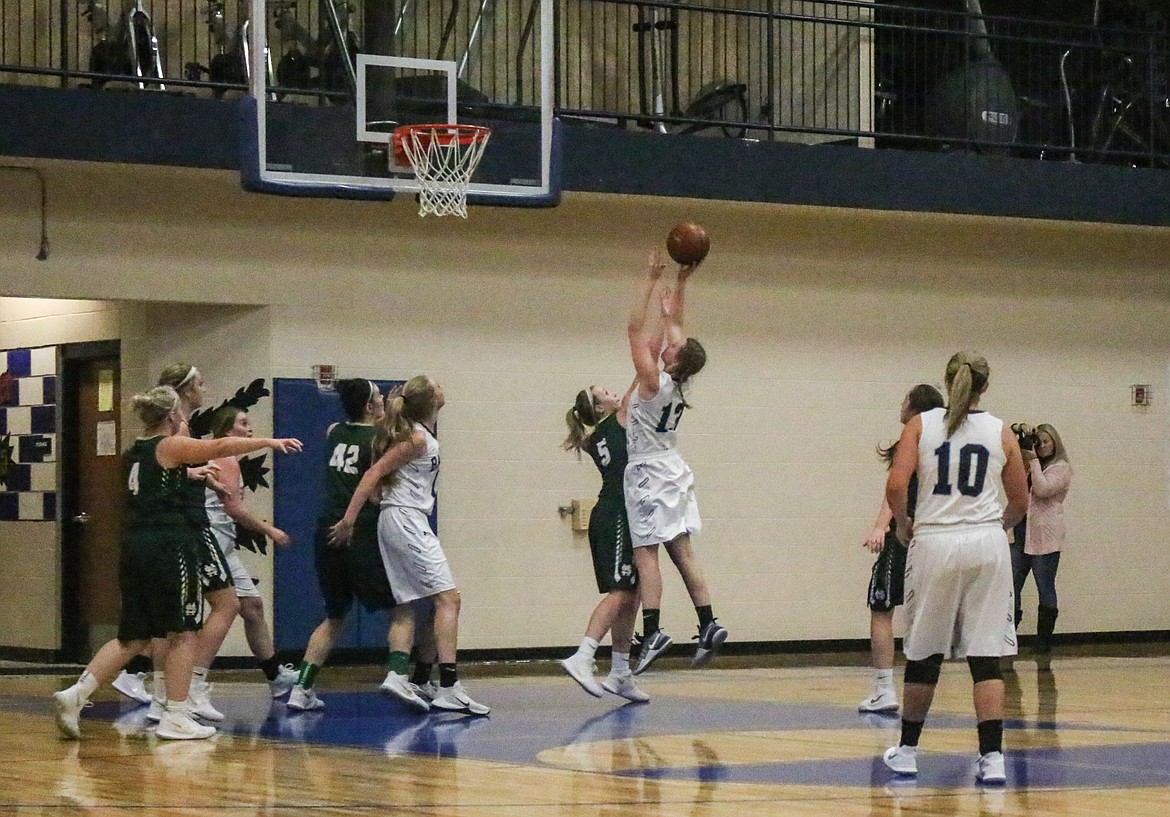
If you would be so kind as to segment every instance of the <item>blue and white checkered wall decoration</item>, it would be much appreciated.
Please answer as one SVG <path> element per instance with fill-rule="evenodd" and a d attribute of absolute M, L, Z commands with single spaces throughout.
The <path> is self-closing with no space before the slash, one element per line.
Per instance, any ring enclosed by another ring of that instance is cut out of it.
<path fill-rule="evenodd" d="M 0 521 L 55 521 L 57 514 L 57 453 L 58 427 L 56 346 L 0 351 Z"/>

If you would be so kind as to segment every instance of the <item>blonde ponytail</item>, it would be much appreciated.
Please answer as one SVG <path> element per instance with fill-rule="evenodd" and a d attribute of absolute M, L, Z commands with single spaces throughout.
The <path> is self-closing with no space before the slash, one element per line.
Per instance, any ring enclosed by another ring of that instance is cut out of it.
<path fill-rule="evenodd" d="M 989 376 L 989 365 L 984 357 L 975 353 L 957 352 L 948 362 L 945 379 L 948 395 L 948 403 L 945 414 L 946 426 L 946 437 L 951 437 L 961 426 L 972 406 L 987 387 Z"/>
<path fill-rule="evenodd" d="M 417 375 L 409 380 L 403 387 L 401 393 L 393 397 L 387 402 L 385 414 L 377 426 L 372 444 L 374 460 L 378 459 L 389 449 L 402 442 L 412 440 L 415 423 L 424 421 L 432 417 L 436 409 L 436 394 L 435 383 L 428 375 Z M 394 475 L 390 475 L 385 484 L 390 484 Z"/>
<path fill-rule="evenodd" d="M 566 413 L 566 421 L 569 431 L 568 435 L 562 444 L 562 448 L 566 451 L 575 451 L 579 457 L 593 428 L 600 422 L 597 417 L 593 397 L 589 388 L 579 392 L 575 400 L 575 405 Z"/>

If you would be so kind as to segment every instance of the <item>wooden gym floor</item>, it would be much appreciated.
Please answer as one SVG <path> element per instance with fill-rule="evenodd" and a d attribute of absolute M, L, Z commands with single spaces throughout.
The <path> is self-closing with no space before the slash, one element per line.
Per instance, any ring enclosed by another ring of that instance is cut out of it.
<path fill-rule="evenodd" d="M 74 680 L 63 676 L 0 676 L 0 815 L 175 815 L 209 817 L 393 814 L 414 817 L 553 817 L 559 815 L 666 817 L 957 815 L 1114 815 L 1163 817 L 1170 802 L 1170 658 L 1161 646 L 1122 657 L 1060 651 L 1049 663 L 1021 657 L 1008 677 L 1007 786 L 987 788 L 974 783 L 975 734 L 966 664 L 947 662 L 923 739 L 916 782 L 897 780 L 877 758 L 898 736 L 898 717 L 857 714 L 856 703 L 868 692 L 869 674 L 862 666 L 723 658 L 717 667 L 696 671 L 675 660 L 642 677 L 649 705 L 588 697 L 552 661 L 535 664 L 538 674 L 517 674 L 505 667 L 469 666 L 464 681 L 473 696 L 494 706 L 490 718 L 413 713 L 376 691 L 381 672 L 375 667 L 327 669 L 320 685 L 325 711 L 289 714 L 282 702 L 271 702 L 257 671 L 220 673 L 213 696 L 228 716 L 219 735 L 210 741 L 161 742 L 146 728 L 145 707 L 134 708 L 107 688 L 83 714 L 81 741 L 62 740 L 52 723 L 50 693 Z"/>

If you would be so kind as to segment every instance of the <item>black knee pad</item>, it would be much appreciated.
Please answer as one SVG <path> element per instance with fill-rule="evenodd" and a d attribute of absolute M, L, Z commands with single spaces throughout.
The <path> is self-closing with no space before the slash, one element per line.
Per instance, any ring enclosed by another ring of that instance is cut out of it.
<path fill-rule="evenodd" d="M 940 675 L 943 658 L 942 654 L 936 654 L 922 660 L 911 660 L 906 663 L 904 678 L 905 683 L 936 685 Z"/>
<path fill-rule="evenodd" d="M 1002 680 L 1003 677 L 1000 658 L 995 656 L 969 656 L 967 660 L 971 674 L 974 683 L 990 680 Z"/>

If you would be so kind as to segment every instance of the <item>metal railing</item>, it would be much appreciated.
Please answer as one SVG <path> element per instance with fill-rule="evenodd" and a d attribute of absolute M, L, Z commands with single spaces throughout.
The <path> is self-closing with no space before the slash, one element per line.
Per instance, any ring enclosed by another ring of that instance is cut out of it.
<path fill-rule="evenodd" d="M 1048 159 L 1170 168 L 1170 38 L 1164 13 L 1138 25 L 1118 18 L 1061 22 L 981 15 L 973 0 L 955 0 L 953 11 L 866 0 L 555 0 L 555 107 L 561 117 L 597 125 L 701 135 L 991 153 Z M 0 83 L 141 90 L 216 96 L 246 91 L 247 2 L 192 0 L 0 0 Z M 391 7 L 396 46 L 402 54 L 455 59 L 460 63 L 461 95 L 492 108 L 521 111 L 534 105 L 538 65 L 534 18 L 539 0 L 400 0 L 397 5 L 379 0 L 270 0 L 271 21 L 266 22 L 280 97 L 293 104 L 337 104 L 352 94 L 345 77 L 346 60 L 381 33 L 363 30 L 372 2 Z M 479 25 L 487 11 L 491 25 Z"/>

